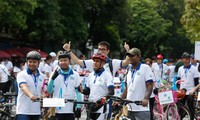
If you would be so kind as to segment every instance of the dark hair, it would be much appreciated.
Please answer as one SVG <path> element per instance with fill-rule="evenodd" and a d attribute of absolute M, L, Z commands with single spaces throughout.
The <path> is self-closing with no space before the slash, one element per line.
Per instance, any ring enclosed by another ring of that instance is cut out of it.
<path fill-rule="evenodd" d="M 68 58 L 70 61 L 71 58 L 69 53 L 65 51 L 61 51 L 58 57 L 58 59 L 64 58 Z"/>
<path fill-rule="evenodd" d="M 20 64 L 23 63 L 24 65 L 25 61 L 23 58 L 20 58 L 16 60 L 14 64 L 15 64 L 16 67 L 20 67 Z"/>
<path fill-rule="evenodd" d="M 110 49 L 110 44 L 106 41 L 102 41 L 98 43 L 98 46 L 103 45 L 101 46 L 106 46 L 109 51 Z"/>
<path fill-rule="evenodd" d="M 52 59 L 52 56 L 51 55 L 47 55 L 45 59 L 45 61 Z"/>

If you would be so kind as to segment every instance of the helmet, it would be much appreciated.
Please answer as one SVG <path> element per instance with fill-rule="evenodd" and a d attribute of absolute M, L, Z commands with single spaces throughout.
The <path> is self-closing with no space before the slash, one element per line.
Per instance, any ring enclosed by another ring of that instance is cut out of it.
<path fill-rule="evenodd" d="M 164 59 L 163 62 L 164 63 L 165 63 L 169 62 L 168 59 Z"/>
<path fill-rule="evenodd" d="M 106 61 L 107 57 L 102 53 L 97 53 L 93 55 L 92 58 L 93 59 L 101 59 L 102 61 Z"/>
<path fill-rule="evenodd" d="M 65 58 L 71 59 L 70 54 L 68 52 L 64 51 L 60 51 L 58 58 L 58 59 Z"/>
<path fill-rule="evenodd" d="M 184 58 L 190 58 L 191 57 L 189 53 L 185 52 L 184 52 L 181 57 Z"/>
<path fill-rule="evenodd" d="M 177 94 L 177 98 L 181 98 L 181 99 L 185 97 L 186 93 L 186 89 L 181 89 L 179 90 L 178 90 Z"/>
<path fill-rule="evenodd" d="M 157 59 L 163 59 L 163 56 L 160 54 L 158 54 L 157 57 Z"/>
<path fill-rule="evenodd" d="M 35 51 L 29 51 L 31 52 L 27 53 L 26 58 L 26 60 L 32 59 L 40 61 L 41 59 L 41 54 L 39 52 Z"/>

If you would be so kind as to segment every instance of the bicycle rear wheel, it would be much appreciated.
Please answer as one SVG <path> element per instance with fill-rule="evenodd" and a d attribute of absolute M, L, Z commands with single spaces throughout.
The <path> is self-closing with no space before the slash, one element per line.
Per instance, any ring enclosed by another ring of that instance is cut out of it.
<path fill-rule="evenodd" d="M 181 103 L 178 103 L 174 104 L 170 104 L 166 112 L 166 114 L 167 120 L 191 120 L 191 114 L 188 108 L 182 104 Z"/>

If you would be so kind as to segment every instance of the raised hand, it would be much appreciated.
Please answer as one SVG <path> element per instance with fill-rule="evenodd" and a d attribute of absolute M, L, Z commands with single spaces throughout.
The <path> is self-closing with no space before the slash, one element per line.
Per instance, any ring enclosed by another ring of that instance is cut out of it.
<path fill-rule="evenodd" d="M 58 75 L 59 75 L 58 70 L 60 69 L 56 68 L 58 69 L 55 69 L 51 78 L 53 80 L 55 80 Z"/>
<path fill-rule="evenodd" d="M 67 52 L 71 50 L 70 46 L 71 48 L 71 41 L 68 42 L 70 43 L 65 43 L 63 46 L 63 47 Z"/>
<path fill-rule="evenodd" d="M 128 44 L 126 42 L 124 43 L 124 47 L 127 53 L 128 51 L 129 53 L 130 48 Z"/>

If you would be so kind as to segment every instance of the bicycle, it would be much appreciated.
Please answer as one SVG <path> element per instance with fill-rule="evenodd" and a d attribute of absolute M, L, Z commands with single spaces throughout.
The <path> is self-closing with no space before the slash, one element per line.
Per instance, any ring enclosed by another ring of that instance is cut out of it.
<path fill-rule="evenodd" d="M 16 120 L 16 114 L 15 111 L 14 113 L 12 109 L 15 104 L 12 100 L 15 99 L 12 97 L 16 96 L 16 94 L 11 92 L 12 93 L 8 92 L 10 93 L 0 93 L 0 100 L 1 98 L 0 107 L 0 116 L 1 120 Z"/>
<path fill-rule="evenodd" d="M 198 101 L 198 92 L 196 92 L 192 95 L 190 96 L 194 97 L 194 110 L 191 112 L 194 114 L 194 118 L 197 120 L 200 120 L 200 101 Z"/>
<path fill-rule="evenodd" d="M 91 117 L 90 116 L 92 112 L 92 110 L 91 110 L 93 105 L 96 105 L 96 102 L 92 102 L 87 100 L 85 101 L 77 101 L 73 99 L 64 99 L 65 104 L 66 103 L 69 102 L 74 103 L 74 112 L 75 110 L 75 106 L 78 104 L 85 104 L 86 106 L 86 110 L 87 116 L 86 120 L 90 120 Z M 39 98 L 35 101 L 33 102 L 39 102 L 39 101 L 43 103 L 43 98 Z M 49 99 L 51 99 L 50 97 Z"/>
<path fill-rule="evenodd" d="M 172 91 L 173 96 L 174 98 L 174 102 L 167 104 L 161 105 L 159 101 L 158 95 L 158 91 L 154 91 L 156 104 L 155 105 L 153 110 L 154 114 L 154 119 L 161 120 L 166 120 L 164 119 L 171 120 L 178 120 L 187 119 L 191 119 L 191 114 L 189 110 L 186 106 L 179 102 L 179 100 L 183 99 L 184 95 L 185 97 L 186 91 L 183 89 L 181 89 L 185 91 Z M 178 82 L 181 81 L 180 79 Z M 177 95 L 178 93 L 178 97 Z"/>
<path fill-rule="evenodd" d="M 121 119 L 124 120 L 130 120 L 130 118 L 128 118 L 128 110 L 126 105 L 130 104 L 131 103 L 135 103 L 137 105 L 142 105 L 142 101 L 133 101 L 125 99 L 123 99 L 119 97 L 115 96 L 108 96 L 108 98 L 113 100 L 114 101 L 120 103 L 116 105 L 114 107 L 113 105 L 112 112 L 113 110 L 112 119 L 117 120 Z"/>

